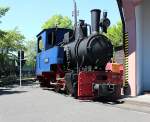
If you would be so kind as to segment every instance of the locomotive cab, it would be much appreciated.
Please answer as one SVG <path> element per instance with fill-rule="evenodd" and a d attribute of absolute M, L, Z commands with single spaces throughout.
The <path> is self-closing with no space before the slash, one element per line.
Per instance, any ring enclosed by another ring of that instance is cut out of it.
<path fill-rule="evenodd" d="M 49 72 L 50 72 L 51 66 L 57 64 L 62 64 L 64 59 L 64 48 L 59 46 L 63 43 L 64 34 L 68 32 L 72 32 L 72 30 L 71 29 L 57 28 L 49 28 L 51 29 L 46 29 L 40 32 L 37 36 L 37 49 L 36 66 L 36 75 L 42 75 L 42 73 Z"/>

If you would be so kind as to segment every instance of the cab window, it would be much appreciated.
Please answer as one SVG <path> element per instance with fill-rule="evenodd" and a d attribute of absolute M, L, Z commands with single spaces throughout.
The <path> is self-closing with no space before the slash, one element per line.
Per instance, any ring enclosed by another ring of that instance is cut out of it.
<path fill-rule="evenodd" d="M 39 37 L 38 40 L 38 51 L 39 53 L 44 49 L 43 40 L 42 42 L 42 37 Z"/>
<path fill-rule="evenodd" d="M 50 32 L 48 35 L 48 44 L 52 46 L 54 46 L 56 43 L 56 33 L 54 32 Z"/>

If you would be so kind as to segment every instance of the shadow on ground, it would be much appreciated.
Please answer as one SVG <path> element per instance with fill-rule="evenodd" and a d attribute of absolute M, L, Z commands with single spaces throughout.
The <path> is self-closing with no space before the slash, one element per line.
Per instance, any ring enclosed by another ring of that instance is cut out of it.
<path fill-rule="evenodd" d="M 123 104 L 126 102 L 122 99 L 124 99 L 124 96 L 120 96 L 122 97 L 116 100 L 115 98 L 115 100 L 111 99 L 107 99 L 103 98 L 95 99 L 94 100 L 90 98 L 88 99 L 89 98 L 85 99 L 81 99 L 83 98 L 77 100 L 80 102 L 90 102 L 97 103 L 101 103 L 109 105 L 114 105 Z M 56 94 L 60 94 L 66 97 L 72 97 L 73 99 L 77 99 L 75 98 L 70 95 L 68 95 L 63 92 L 57 92 L 53 89 L 55 88 L 44 88 L 44 87 L 41 89 L 45 90 L 52 91 Z"/>
<path fill-rule="evenodd" d="M 20 81 L 18 78 L 17 80 L 11 81 L 4 81 L 0 82 L 0 87 L 13 88 L 18 87 L 20 85 Z M 23 79 L 21 82 L 21 86 L 32 86 L 36 83 L 34 78 L 25 78 L 27 79 Z"/>
<path fill-rule="evenodd" d="M 110 100 L 105 99 L 101 98 L 103 99 L 93 100 L 80 100 L 80 102 L 92 102 L 106 104 L 111 105 L 124 104 L 125 102 L 125 101 L 121 99 L 116 100 L 112 100 L 108 99 Z"/>
<path fill-rule="evenodd" d="M 0 88 L 0 96 L 5 95 L 18 94 L 23 93 L 28 91 L 23 91 L 20 89 L 17 88 L 20 86 L 20 81 L 18 80 L 11 82 L 8 84 L 2 84 Z M 31 85 L 31 87 L 37 83 L 33 81 L 35 80 L 33 79 L 24 79 L 23 81 L 22 79 L 21 86 L 23 87 L 27 87 L 25 86 L 30 87 Z"/>
<path fill-rule="evenodd" d="M 5 95 L 17 94 L 26 92 L 28 91 L 18 91 L 11 89 L 6 88 L 2 88 L 1 90 L 0 88 L 0 96 Z"/>
<path fill-rule="evenodd" d="M 22 80 L 21 82 L 21 86 L 32 86 L 36 83 L 32 80 Z M 11 84 L 10 84 L 5 87 L 10 88 L 14 88 L 20 86 L 20 82 L 21 81 L 17 80 Z"/>

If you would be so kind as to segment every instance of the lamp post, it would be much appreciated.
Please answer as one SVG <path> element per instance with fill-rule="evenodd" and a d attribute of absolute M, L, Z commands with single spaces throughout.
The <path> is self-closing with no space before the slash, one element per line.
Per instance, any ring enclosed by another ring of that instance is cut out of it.
<path fill-rule="evenodd" d="M 21 65 L 22 62 L 21 59 L 22 61 L 21 49 L 20 51 L 20 88 L 22 85 L 22 78 L 21 80 L 22 72 L 22 66 L 21 68 L 22 63 Z"/>
<path fill-rule="evenodd" d="M 22 51 L 21 48 L 18 52 L 18 57 L 19 71 L 20 71 L 19 75 L 20 79 L 19 77 L 20 81 L 20 88 L 22 85 L 22 67 L 24 63 L 25 59 L 24 58 L 24 51 Z"/>

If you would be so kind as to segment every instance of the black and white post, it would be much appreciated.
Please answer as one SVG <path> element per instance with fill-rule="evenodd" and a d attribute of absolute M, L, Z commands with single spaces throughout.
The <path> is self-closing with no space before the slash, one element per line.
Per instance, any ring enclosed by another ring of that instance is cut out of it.
<path fill-rule="evenodd" d="M 22 85 L 22 67 L 21 66 L 22 60 L 21 49 L 20 52 L 20 88 Z"/>

